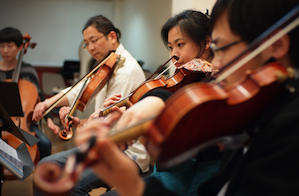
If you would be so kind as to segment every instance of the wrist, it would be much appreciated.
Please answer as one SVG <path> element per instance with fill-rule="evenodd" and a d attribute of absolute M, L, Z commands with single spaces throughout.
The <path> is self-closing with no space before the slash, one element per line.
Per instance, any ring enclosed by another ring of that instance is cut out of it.
<path fill-rule="evenodd" d="M 48 125 L 54 122 L 53 121 L 51 118 L 47 118 L 46 120 Z"/>
<path fill-rule="evenodd" d="M 47 107 L 45 108 L 49 108 L 51 104 L 49 103 L 49 99 L 46 99 L 43 101 L 45 106 Z"/>

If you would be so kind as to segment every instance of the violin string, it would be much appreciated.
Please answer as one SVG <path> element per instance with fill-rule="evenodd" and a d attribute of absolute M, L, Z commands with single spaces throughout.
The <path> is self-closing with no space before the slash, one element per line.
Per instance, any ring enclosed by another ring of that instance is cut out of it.
<path fill-rule="evenodd" d="M 12 83 L 13 82 L 17 83 L 19 79 L 20 72 L 23 59 L 25 48 L 23 47 L 19 54 L 18 61 L 17 60 L 17 65 L 13 73 L 12 79 Z"/>
<path fill-rule="evenodd" d="M 66 115 L 65 120 L 66 122 L 67 118 L 72 114 L 70 114 L 73 109 L 73 108 L 76 104 L 78 100 L 81 96 L 83 92 L 83 89 L 84 91 L 86 85 L 90 79 L 91 78 L 86 78 L 79 92 L 76 97 L 72 103 L 71 107 L 69 108 L 71 108 L 70 112 Z"/>
<path fill-rule="evenodd" d="M 178 61 L 180 57 L 178 57 L 174 55 L 175 56 L 173 56 L 169 59 L 161 66 L 151 75 L 145 80 L 145 82 L 152 78 L 155 74 L 159 72 L 170 60 L 174 58 Z"/>
<path fill-rule="evenodd" d="M 234 72 L 246 63 L 252 59 L 259 54 L 276 41 L 284 35 L 286 34 L 299 25 L 299 16 L 298 18 L 282 29 L 272 37 L 268 39 L 268 40 L 253 51 L 237 63 L 222 74 L 218 77 L 216 78 L 214 82 L 218 83 L 223 80 L 228 76 Z"/>
<path fill-rule="evenodd" d="M 156 77 L 154 78 L 157 79 L 158 78 L 168 70 L 176 64 L 174 63 L 177 63 L 178 60 L 174 61 L 176 62 L 172 62 L 173 63 L 164 70 Z"/>

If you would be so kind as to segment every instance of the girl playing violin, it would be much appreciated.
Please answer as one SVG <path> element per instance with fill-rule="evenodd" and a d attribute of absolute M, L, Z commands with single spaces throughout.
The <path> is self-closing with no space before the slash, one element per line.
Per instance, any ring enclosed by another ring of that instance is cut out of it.
<path fill-rule="evenodd" d="M 298 77 L 298 38 L 299 30 L 298 25 L 293 31 L 281 37 L 240 69 L 227 77 L 221 85 L 226 86 L 236 82 L 245 75 L 246 70 L 253 70 L 263 65 L 271 59 L 278 61 L 284 68 L 295 68 L 295 78 L 290 79 L 291 90 L 282 95 L 277 105 L 267 110 L 261 118 L 250 126 L 254 137 L 246 145 L 234 150 L 225 150 L 220 171 L 216 175 L 199 186 L 197 193 L 199 195 L 219 196 L 242 195 L 298 195 L 299 172 L 298 168 L 299 162 L 296 156 L 299 150 L 297 138 L 299 137 L 299 127 L 298 120 L 299 116 Z M 256 38 L 293 8 L 298 6 L 298 0 L 223 0 L 218 0 L 214 6 L 211 18 L 212 22 L 212 40 L 215 56 L 212 62 L 217 68 L 221 68 L 240 53 Z M 135 166 L 119 150 L 117 146 L 107 139 L 105 135 L 110 129 L 102 122 L 97 121 L 87 124 L 75 137 L 75 142 L 79 145 L 89 140 L 90 136 L 94 135 L 96 129 L 101 142 L 97 143 L 100 160 L 92 169 L 105 181 L 116 188 L 117 192 L 122 196 L 161 195 L 179 195 L 167 189 L 157 179 L 150 177 L 143 180 L 137 174 Z M 147 97 L 124 112 L 123 116 L 144 100 L 151 97 Z M 157 97 L 155 105 L 164 103 Z M 119 162 L 127 164 L 119 166 Z M 269 99 L 274 98 L 269 95 Z M 231 121 L 226 123 L 235 123 Z"/>
<path fill-rule="evenodd" d="M 161 36 L 164 44 L 170 51 L 170 55 L 180 57 L 179 61 L 174 65 L 178 68 L 181 67 L 188 66 L 188 62 L 196 58 L 209 62 L 211 62 L 213 55 L 209 47 L 210 42 L 211 42 L 209 26 L 208 25 L 209 20 L 208 16 L 204 15 L 203 13 L 189 10 L 187 10 L 168 20 L 164 25 L 161 31 Z M 121 99 L 121 94 L 115 94 L 105 100 L 104 106 L 105 108 L 115 103 Z M 213 73 L 217 70 L 211 67 Z M 199 78 L 198 81 L 199 81 L 203 78 Z M 174 61 L 176 60 L 172 59 Z"/>

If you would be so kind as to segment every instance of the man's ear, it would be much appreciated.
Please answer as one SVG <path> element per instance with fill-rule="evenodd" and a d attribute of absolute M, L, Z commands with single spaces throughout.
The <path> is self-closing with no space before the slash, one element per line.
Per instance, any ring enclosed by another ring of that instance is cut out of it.
<path fill-rule="evenodd" d="M 117 42 L 117 35 L 115 31 L 111 31 L 108 35 L 108 39 L 110 39 L 111 40 L 113 44 Z"/>
<path fill-rule="evenodd" d="M 283 36 L 274 43 L 272 45 L 272 56 L 276 59 L 282 58 L 284 56 L 288 53 L 290 45 L 290 40 L 288 35 L 285 35 Z"/>
<path fill-rule="evenodd" d="M 205 39 L 205 50 L 207 50 L 210 46 L 211 42 L 211 38 L 208 34 Z"/>

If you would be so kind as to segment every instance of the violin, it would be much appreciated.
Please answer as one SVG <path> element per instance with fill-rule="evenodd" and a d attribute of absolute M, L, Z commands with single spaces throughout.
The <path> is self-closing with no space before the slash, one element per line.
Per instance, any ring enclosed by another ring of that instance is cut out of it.
<path fill-rule="evenodd" d="M 23 79 L 19 79 L 19 76 L 23 59 L 24 54 L 26 54 L 28 47 L 34 49 L 37 43 L 30 43 L 30 38 L 31 40 L 30 34 L 26 33 L 23 38 L 24 40 L 23 47 L 19 54 L 18 61 L 17 65 L 14 71 L 12 79 L 5 80 L 5 82 L 13 82 L 18 83 L 18 85 L 20 96 L 22 107 L 24 113 L 24 117 L 10 117 L 16 126 L 29 133 L 34 136 L 36 135 L 35 132 L 30 132 L 30 126 L 33 112 L 35 105 L 39 102 L 39 98 L 38 91 L 35 85 L 31 82 Z M 11 133 L 4 131 L 2 134 L 2 139 L 15 149 L 24 142 L 19 139 Z M 39 157 L 39 153 L 38 149 L 37 144 L 30 146 L 27 143 L 26 146 L 29 153 L 33 163 L 37 164 Z M 4 167 L 4 173 L 5 179 L 16 179 L 13 174 Z"/>
<path fill-rule="evenodd" d="M 72 115 L 76 108 L 83 112 L 85 108 L 93 101 L 95 97 L 105 85 L 111 76 L 116 66 L 120 59 L 120 55 L 115 54 L 112 50 L 109 55 L 100 63 L 96 66 L 88 73 L 82 78 L 74 85 L 63 95 L 57 100 L 43 113 L 43 117 L 55 107 L 71 90 L 77 86 L 83 81 L 83 85 L 80 89 L 80 93 L 78 93 L 75 99 L 72 104 L 70 113 L 67 116 L 65 120 L 67 126 L 64 127 L 64 129 L 59 132 L 60 139 L 67 140 L 71 139 L 73 132 L 71 128 L 72 124 L 72 119 L 67 117 Z"/>
<path fill-rule="evenodd" d="M 149 152 L 156 158 L 160 167 L 171 167 L 193 157 L 201 151 L 215 144 L 228 142 L 233 136 L 237 135 L 243 130 L 259 119 L 265 110 L 276 105 L 286 93 L 292 92 L 293 87 L 289 85 L 288 81 L 292 76 L 292 71 L 288 70 L 276 62 L 272 62 L 253 70 L 248 70 L 240 80 L 233 84 L 225 87 L 219 86 L 219 80 L 206 83 L 201 82 L 188 85 L 179 90 L 166 101 L 166 106 L 159 115 L 146 120 L 137 125 L 110 135 L 109 138 L 113 141 L 117 142 L 135 139 L 142 135 L 147 138 L 146 146 Z M 83 167 L 90 167 L 94 162 L 91 157 L 85 156 L 91 148 L 97 149 L 97 139 L 91 138 L 89 147 L 82 151 L 83 157 L 79 150 L 78 156 L 71 156 L 64 170 L 54 163 L 45 163 L 36 169 L 33 180 L 35 185 L 39 188 L 51 194 L 57 194 L 57 190 L 66 193 L 68 188 L 73 187 Z M 267 41 L 259 38 L 261 42 L 256 42 L 259 46 L 254 45 L 253 55 L 244 62 L 246 63 L 266 48 L 263 46 L 273 43 L 282 36 L 286 34 L 292 29 L 299 25 L 299 17 L 296 15 L 296 20 L 287 25 L 286 27 L 279 31 L 279 36 L 276 34 L 270 38 L 268 36 L 275 31 L 270 31 L 269 34 L 263 35 L 267 37 Z M 213 111 L 213 116 L 208 115 L 206 111 Z M 80 168 L 75 168 L 78 162 L 82 163 Z M 299 13 L 299 6 L 297 6 L 297 13 Z M 228 123 L 233 119 L 235 123 Z M 283 20 L 284 25 L 287 23 Z M 235 65 L 240 66 L 237 62 Z M 260 44 L 263 40 L 264 44 Z M 69 186 L 62 186 L 65 184 Z"/>
<path fill-rule="evenodd" d="M 78 104 L 79 110 L 83 111 L 90 102 L 91 102 L 90 99 L 93 99 L 95 96 L 101 89 L 105 84 L 110 77 L 116 65 L 120 59 L 120 56 L 115 54 L 112 50 L 109 55 L 101 62 L 97 65 L 88 73 L 78 81 L 65 93 L 57 100 L 44 112 L 42 117 L 43 117 L 56 107 L 58 103 L 60 103 L 63 98 L 74 88 L 78 86 L 82 82 L 86 80 L 89 81 L 87 82 L 92 81 L 91 85 L 92 87 L 85 90 L 83 95 L 82 98 Z"/>
<path fill-rule="evenodd" d="M 198 82 L 202 79 L 208 75 L 212 75 L 212 73 L 216 73 L 217 71 L 210 63 L 204 60 L 198 59 L 193 59 L 177 69 L 172 77 L 166 78 L 162 75 L 158 78 L 150 80 L 148 80 L 143 83 L 134 91 L 127 96 L 116 103 L 109 106 L 109 107 L 102 109 L 99 113 L 99 117 L 103 117 L 112 112 L 112 107 L 115 106 L 121 107 L 124 106 L 129 107 L 130 103 L 134 104 L 140 100 L 142 96 L 151 91 L 157 89 L 163 89 L 172 93 L 173 93 L 182 87 L 191 83 Z M 192 67 L 192 70 L 185 68 L 187 67 Z M 194 71 L 194 67 L 198 68 Z M 177 60 L 179 58 L 174 56 Z"/>
<path fill-rule="evenodd" d="M 120 58 L 120 56 L 115 54 L 114 52 L 113 52 L 109 59 L 98 69 L 96 73 L 92 75 L 90 81 L 83 92 L 79 100 L 77 107 L 80 111 L 84 111 L 85 107 L 91 102 L 92 102 L 95 97 L 105 85 L 112 74 Z"/>

